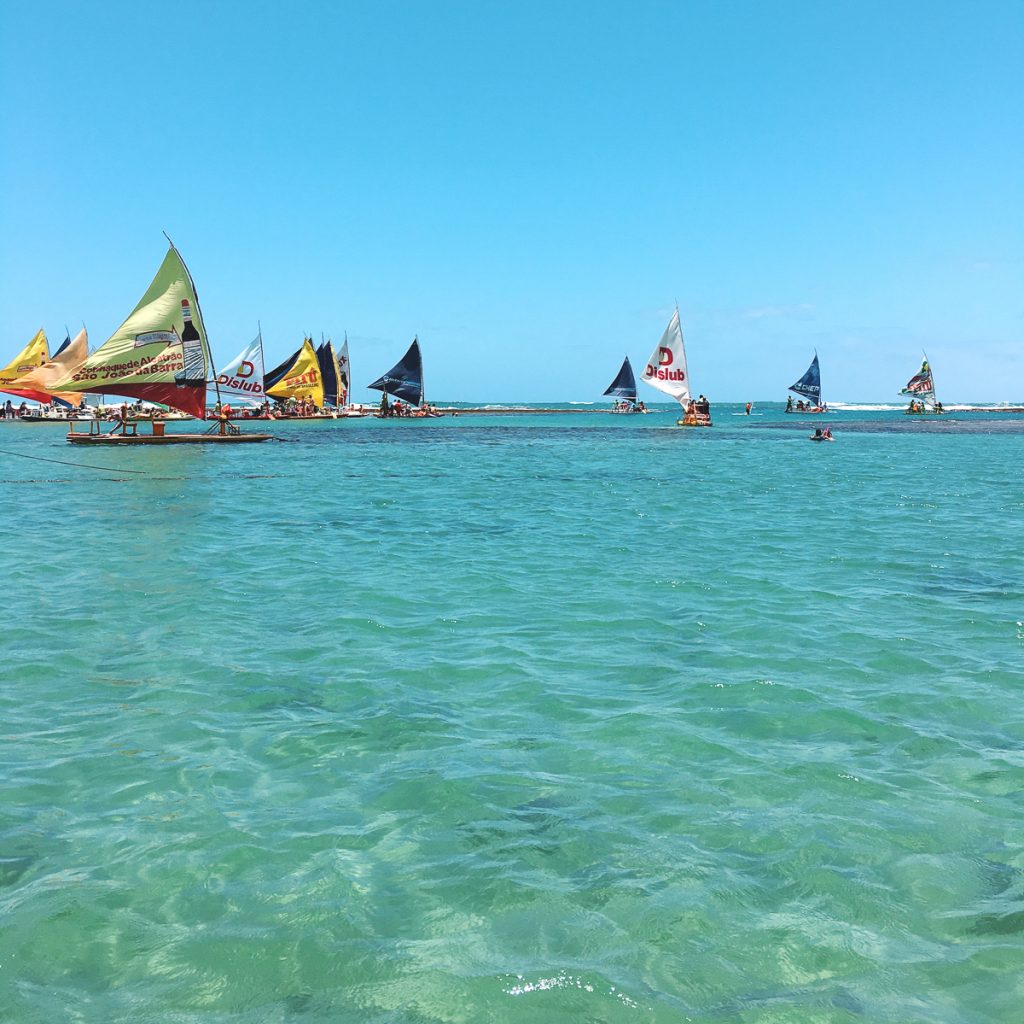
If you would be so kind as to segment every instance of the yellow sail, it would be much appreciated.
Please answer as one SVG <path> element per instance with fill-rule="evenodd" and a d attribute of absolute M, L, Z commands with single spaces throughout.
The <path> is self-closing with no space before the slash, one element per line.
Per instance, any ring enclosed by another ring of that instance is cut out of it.
<path fill-rule="evenodd" d="M 324 393 L 323 384 L 315 349 L 307 337 L 288 371 L 277 384 L 267 389 L 267 395 L 282 400 L 293 398 L 298 401 L 311 400 L 318 408 L 324 405 Z"/>
<path fill-rule="evenodd" d="M 69 344 L 60 352 L 40 366 L 35 367 L 13 382 L 12 387 L 44 394 L 78 408 L 84 396 L 80 393 L 55 390 L 54 384 L 77 372 L 84 363 L 88 355 L 87 333 L 84 327 Z"/>
<path fill-rule="evenodd" d="M 48 401 L 47 396 L 35 388 L 20 389 L 13 386 L 19 378 L 48 361 L 49 357 L 48 343 L 44 330 L 40 329 L 33 338 L 9 364 L 0 371 L 0 391 L 39 401 Z"/>

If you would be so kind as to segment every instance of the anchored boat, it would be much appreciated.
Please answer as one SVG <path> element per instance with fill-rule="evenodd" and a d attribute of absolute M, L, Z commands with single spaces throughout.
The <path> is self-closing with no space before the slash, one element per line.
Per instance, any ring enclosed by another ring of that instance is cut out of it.
<path fill-rule="evenodd" d="M 213 362 L 194 283 L 178 251 L 171 242 L 167 253 L 150 286 L 124 324 L 73 373 L 53 386 L 59 391 L 120 395 L 163 404 L 200 419 L 205 419 L 207 381 Z M 125 404 L 120 419 L 104 434 L 102 421 L 91 421 L 87 432 L 77 432 L 73 422 L 67 440 L 73 444 L 130 446 L 155 444 L 250 443 L 271 439 L 269 434 L 243 433 L 222 417 L 205 433 L 167 434 L 165 421 L 153 419 L 150 434 L 139 434 L 137 420 L 129 420 Z"/>
<path fill-rule="evenodd" d="M 424 404 L 424 391 L 422 358 L 417 336 L 414 341 L 402 359 L 386 373 L 367 386 L 371 389 L 383 392 L 379 410 L 375 415 L 379 418 L 389 418 L 396 415 L 394 408 L 388 401 L 389 397 L 401 400 L 419 408 L 413 415 L 419 417 L 444 415 L 432 411 Z"/>
<path fill-rule="evenodd" d="M 694 399 L 690 390 L 685 349 L 680 323 L 679 311 L 677 306 L 664 333 L 651 356 L 642 375 L 642 379 L 651 386 L 675 398 L 680 404 L 684 416 L 677 420 L 677 425 L 689 427 L 708 427 L 712 425 L 709 401 L 702 395 Z"/>
<path fill-rule="evenodd" d="M 637 399 L 637 393 L 635 376 L 629 359 L 627 355 L 616 377 L 603 394 L 616 399 L 612 412 L 622 414 L 646 413 L 648 410 Z"/>

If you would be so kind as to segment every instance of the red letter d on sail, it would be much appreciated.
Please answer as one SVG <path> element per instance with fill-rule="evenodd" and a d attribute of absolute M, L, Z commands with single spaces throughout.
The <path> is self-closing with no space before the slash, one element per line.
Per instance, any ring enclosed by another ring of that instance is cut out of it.
<path fill-rule="evenodd" d="M 659 366 L 663 367 L 670 365 L 673 361 L 673 355 L 670 349 L 664 347 L 660 347 L 659 352 Z"/>

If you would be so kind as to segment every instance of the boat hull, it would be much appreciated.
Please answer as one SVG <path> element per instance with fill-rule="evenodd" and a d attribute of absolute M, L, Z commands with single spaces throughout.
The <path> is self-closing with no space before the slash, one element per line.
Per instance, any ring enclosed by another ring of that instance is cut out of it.
<path fill-rule="evenodd" d="M 83 445 L 127 446 L 150 445 L 194 444 L 202 443 L 219 444 L 256 443 L 271 440 L 273 435 L 254 433 L 224 434 L 165 434 L 161 436 L 155 435 L 89 434 L 70 432 L 66 438 L 69 443 Z"/>

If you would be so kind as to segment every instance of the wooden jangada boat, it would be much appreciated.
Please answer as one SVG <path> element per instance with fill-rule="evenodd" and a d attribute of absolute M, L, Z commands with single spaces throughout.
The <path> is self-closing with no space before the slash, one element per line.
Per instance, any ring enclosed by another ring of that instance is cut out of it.
<path fill-rule="evenodd" d="M 213 362 L 194 283 L 180 254 L 168 238 L 169 249 L 152 283 L 129 317 L 108 340 L 81 364 L 74 374 L 56 384 L 54 390 L 122 395 L 160 403 L 201 419 L 206 419 L 206 388 Z M 126 406 L 119 421 L 105 434 L 99 421 L 89 424 L 89 431 L 75 431 L 73 423 L 67 439 L 72 444 L 128 446 L 162 444 L 227 443 L 249 443 L 269 440 L 269 434 L 244 434 L 223 416 L 205 433 L 167 434 L 164 421 L 152 420 L 152 433 L 139 435 L 137 421 L 128 419 Z"/>

